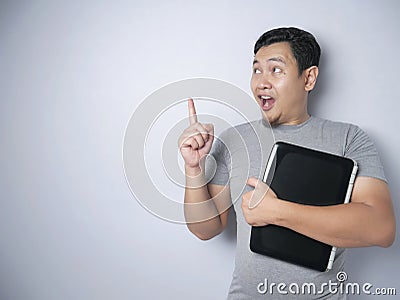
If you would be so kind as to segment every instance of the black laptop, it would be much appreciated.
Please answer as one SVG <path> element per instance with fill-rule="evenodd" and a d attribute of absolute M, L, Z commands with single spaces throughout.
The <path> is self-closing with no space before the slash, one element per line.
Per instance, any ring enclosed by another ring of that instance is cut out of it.
<path fill-rule="evenodd" d="M 357 164 L 354 160 L 336 155 L 283 142 L 277 142 L 273 147 L 266 168 L 263 181 L 267 183 L 277 195 L 281 199 L 307 205 L 315 205 L 322 206 L 343 204 L 349 202 L 357 170 Z M 250 249 L 254 252 L 320 271 L 326 271 L 332 268 L 336 250 L 333 246 L 323 243 L 287 228 L 273 225 L 257 227 L 253 226 L 251 232 Z"/>

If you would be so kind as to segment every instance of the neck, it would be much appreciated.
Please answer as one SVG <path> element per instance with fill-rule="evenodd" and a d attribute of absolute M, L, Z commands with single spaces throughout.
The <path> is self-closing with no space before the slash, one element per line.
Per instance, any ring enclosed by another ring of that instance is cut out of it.
<path fill-rule="evenodd" d="M 265 122 L 275 127 L 281 125 L 290 125 L 288 126 L 294 125 L 298 125 L 303 123 L 309 119 L 311 117 L 310 116 L 306 110 L 304 113 L 300 115 L 296 115 L 295 117 L 279 118 L 275 120 L 272 122 L 265 116 L 263 116 L 263 122 Z"/>
<path fill-rule="evenodd" d="M 298 125 L 303 123 L 309 119 L 310 118 L 310 114 L 309 116 L 308 112 L 306 112 L 300 116 L 296 116 L 296 117 L 289 120 L 285 122 L 283 122 L 276 125 Z"/>

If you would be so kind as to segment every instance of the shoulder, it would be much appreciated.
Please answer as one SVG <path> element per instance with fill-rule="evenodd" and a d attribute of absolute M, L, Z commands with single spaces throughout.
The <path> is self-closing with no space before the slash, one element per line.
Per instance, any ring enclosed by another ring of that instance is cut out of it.
<path fill-rule="evenodd" d="M 360 128 L 357 125 L 350 123 L 338 121 L 335 121 L 318 117 L 313 117 L 313 125 L 316 126 L 331 130 L 342 131 L 348 132 L 353 131 L 355 131 Z"/>
<path fill-rule="evenodd" d="M 316 122 L 321 124 L 321 126 L 328 130 L 332 135 L 341 136 L 344 138 L 344 155 L 349 157 L 356 156 L 360 154 L 368 152 L 369 154 L 372 153 L 376 156 L 376 149 L 374 143 L 367 133 L 357 125 L 350 123 L 334 121 L 324 119 L 320 118 L 316 118 Z"/>
<path fill-rule="evenodd" d="M 332 128 L 332 130 L 336 131 L 340 131 L 346 139 L 345 142 L 347 148 L 348 148 L 355 144 L 361 145 L 364 144 L 372 144 L 372 141 L 366 132 L 361 128 L 359 126 L 352 123 L 342 122 L 320 119 L 322 123 L 324 123 L 326 127 Z"/>
<path fill-rule="evenodd" d="M 244 133 L 255 130 L 255 128 L 260 126 L 261 120 L 253 120 L 255 121 L 250 121 L 242 123 L 239 124 L 228 128 L 224 130 L 221 134 L 222 135 L 229 135 L 234 133 L 235 132 Z"/>
<path fill-rule="evenodd" d="M 255 135 L 257 132 L 260 126 L 261 121 L 259 120 L 255 120 L 257 121 L 251 121 L 239 124 L 228 128 L 224 130 L 220 133 L 218 137 L 223 140 L 227 142 L 233 142 L 237 140 L 238 138 L 241 139 L 245 139 L 251 135 Z"/>
<path fill-rule="evenodd" d="M 356 139 L 362 136 L 366 136 L 366 134 L 359 126 L 352 123 L 337 121 L 316 117 L 314 117 L 314 121 L 313 125 L 322 129 L 325 133 L 329 133 L 329 135 L 336 136 L 344 137 L 346 145 L 350 143 L 353 139 Z"/>

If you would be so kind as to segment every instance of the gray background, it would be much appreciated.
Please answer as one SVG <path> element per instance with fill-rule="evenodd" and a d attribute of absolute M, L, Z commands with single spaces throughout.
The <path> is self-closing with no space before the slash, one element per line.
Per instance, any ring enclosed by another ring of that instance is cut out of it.
<path fill-rule="evenodd" d="M 230 282 L 235 248 L 234 228 L 208 242 L 202 242 L 193 237 L 184 226 L 163 221 L 143 209 L 133 197 L 125 181 L 122 165 L 122 143 L 125 127 L 136 106 L 152 91 L 170 82 L 191 77 L 212 77 L 226 80 L 248 91 L 254 42 L 266 29 L 283 25 L 293 25 L 308 29 L 316 35 L 323 49 L 319 82 L 311 100 L 312 112 L 319 116 L 358 124 L 370 134 L 380 151 L 390 185 L 397 216 L 399 212 L 400 189 L 398 181 L 400 171 L 398 121 L 399 104 L 398 83 L 400 40 L 398 32 L 400 1 L 282 1 L 141 1 L 82 1 L 1 1 L 0 8 L 0 264 L 0 299 L 224 299 Z M 396 287 L 400 294 L 399 245 L 397 241 L 389 250 L 376 247 L 348 250 L 349 282 L 372 282 L 377 287 Z M 392 297 L 368 297 L 374 299 Z"/>

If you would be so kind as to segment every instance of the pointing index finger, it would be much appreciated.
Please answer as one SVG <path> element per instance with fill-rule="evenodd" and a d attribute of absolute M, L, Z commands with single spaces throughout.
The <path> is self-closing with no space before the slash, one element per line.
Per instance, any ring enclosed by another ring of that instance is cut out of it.
<path fill-rule="evenodd" d="M 197 117 L 194 102 L 192 98 L 189 98 L 188 103 L 189 115 L 189 119 L 190 125 L 197 123 Z"/>

